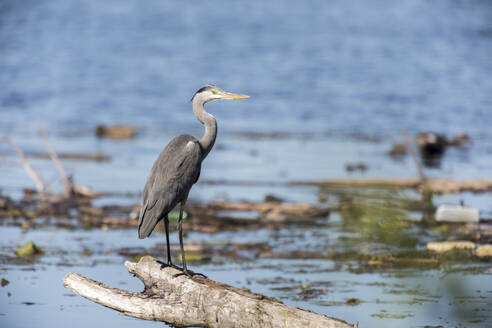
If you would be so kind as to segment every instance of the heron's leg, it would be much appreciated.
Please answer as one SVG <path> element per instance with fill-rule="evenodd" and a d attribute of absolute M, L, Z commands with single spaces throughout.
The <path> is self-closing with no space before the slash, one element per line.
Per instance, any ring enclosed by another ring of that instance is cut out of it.
<path fill-rule="evenodd" d="M 181 251 L 182 260 L 183 272 L 188 275 L 190 275 L 188 272 L 186 264 L 184 248 L 183 244 L 182 225 L 183 207 L 184 205 L 182 201 L 180 204 L 180 211 L 178 223 L 178 233 Z"/>
<path fill-rule="evenodd" d="M 165 229 L 166 236 L 167 256 L 167 264 L 165 264 L 161 262 L 159 260 L 159 263 L 161 263 L 161 269 L 165 267 L 172 267 L 180 270 L 180 268 L 173 264 L 171 258 L 170 246 L 169 237 L 169 223 L 168 216 L 166 215 L 163 220 L 164 225 Z"/>
<path fill-rule="evenodd" d="M 183 270 L 182 268 L 183 273 L 178 274 L 175 276 L 179 276 L 184 274 L 188 276 L 194 280 L 193 276 L 198 275 L 203 276 L 201 277 L 207 278 L 204 274 L 198 273 L 196 273 L 192 271 L 187 269 L 187 265 L 186 264 L 184 248 L 183 244 L 182 227 L 182 221 L 184 202 L 181 202 L 180 207 L 180 213 L 178 223 L 178 234 L 180 243 L 182 260 Z"/>
<path fill-rule="evenodd" d="M 167 214 L 164 218 L 165 231 L 166 235 L 167 254 L 167 262 L 168 266 L 172 266 L 173 265 L 172 263 L 170 250 L 169 233 L 169 220 Z"/>

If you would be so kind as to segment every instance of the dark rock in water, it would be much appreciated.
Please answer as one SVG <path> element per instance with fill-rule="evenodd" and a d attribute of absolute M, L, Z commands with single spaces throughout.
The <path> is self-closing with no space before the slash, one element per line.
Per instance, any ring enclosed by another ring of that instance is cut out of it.
<path fill-rule="evenodd" d="M 439 134 L 431 133 L 419 133 L 416 139 L 418 146 L 422 159 L 424 165 L 428 167 L 440 167 L 440 161 L 449 143 L 445 136 Z"/>
<path fill-rule="evenodd" d="M 7 196 L 0 195 L 0 210 L 7 210 L 12 207 L 12 203 L 13 203 L 11 199 Z"/>
<path fill-rule="evenodd" d="M 367 165 L 361 162 L 357 163 L 350 164 L 352 163 L 350 163 L 345 165 L 345 169 L 347 172 L 351 172 L 358 171 L 363 172 L 367 171 L 368 167 Z"/>
<path fill-rule="evenodd" d="M 360 299 L 356 298 L 348 298 L 345 303 L 352 306 L 360 304 L 362 301 Z"/>
<path fill-rule="evenodd" d="M 417 143 L 422 156 L 441 156 L 444 154 L 446 146 L 449 144 L 445 136 L 433 133 L 421 133 L 417 135 Z"/>
<path fill-rule="evenodd" d="M 439 134 L 433 133 L 419 133 L 416 139 L 419 149 L 421 155 L 423 160 L 423 164 L 427 166 L 439 166 L 441 158 L 445 152 L 447 147 L 450 146 L 460 147 L 470 141 L 470 139 L 468 135 L 464 133 L 457 135 L 453 139 L 448 139 L 444 136 Z"/>
<path fill-rule="evenodd" d="M 107 126 L 101 125 L 97 125 L 95 132 L 96 136 L 100 138 L 123 139 L 133 139 L 136 135 L 136 129 L 131 126 L 121 125 Z"/>
<path fill-rule="evenodd" d="M 390 155 L 395 157 L 402 156 L 406 155 L 407 151 L 405 144 L 395 143 L 392 148 L 389 152 Z"/>
<path fill-rule="evenodd" d="M 270 194 L 267 194 L 265 197 L 264 202 L 271 203 L 283 203 L 284 200 L 280 198 Z"/>

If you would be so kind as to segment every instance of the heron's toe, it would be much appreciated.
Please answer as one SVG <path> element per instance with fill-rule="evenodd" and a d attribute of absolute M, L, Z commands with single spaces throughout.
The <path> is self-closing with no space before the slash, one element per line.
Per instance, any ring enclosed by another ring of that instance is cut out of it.
<path fill-rule="evenodd" d="M 200 276 L 203 278 L 207 279 L 209 278 L 205 275 L 201 273 L 196 273 L 190 270 L 184 269 L 186 270 L 180 269 L 184 272 L 179 273 L 174 275 L 174 277 L 178 277 L 179 276 L 185 275 L 192 279 L 192 280 L 197 281 L 197 280 L 193 278 L 196 276 Z"/>
<path fill-rule="evenodd" d="M 160 268 L 161 270 L 168 267 L 171 267 L 180 271 L 183 271 L 183 269 L 169 261 L 170 262 L 165 263 L 161 261 L 156 261 L 160 264 L 161 264 Z"/>

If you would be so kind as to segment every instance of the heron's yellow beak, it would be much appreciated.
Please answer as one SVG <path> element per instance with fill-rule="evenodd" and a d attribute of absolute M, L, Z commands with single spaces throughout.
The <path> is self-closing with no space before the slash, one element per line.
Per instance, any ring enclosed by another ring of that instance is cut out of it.
<path fill-rule="evenodd" d="M 247 95 L 237 94 L 226 92 L 224 92 L 223 96 L 222 94 L 222 99 L 234 99 L 251 98 Z"/>

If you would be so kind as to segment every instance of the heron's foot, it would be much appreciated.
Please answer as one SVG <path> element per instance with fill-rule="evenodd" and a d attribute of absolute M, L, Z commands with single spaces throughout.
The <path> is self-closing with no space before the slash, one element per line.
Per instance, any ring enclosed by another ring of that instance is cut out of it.
<path fill-rule="evenodd" d="M 193 280 L 195 280 L 194 277 L 196 276 L 200 276 L 207 279 L 209 278 L 205 275 L 201 273 L 196 273 L 191 270 L 185 269 L 181 269 L 182 273 L 175 274 L 174 277 L 176 277 L 180 276 L 185 275 L 189 277 Z"/>
<path fill-rule="evenodd" d="M 176 269 L 180 271 L 183 271 L 183 269 L 174 264 L 170 261 L 169 261 L 166 263 L 165 263 L 161 261 L 157 261 L 157 262 L 162 265 L 161 266 L 160 268 L 161 270 L 167 267 L 171 267 Z"/>

